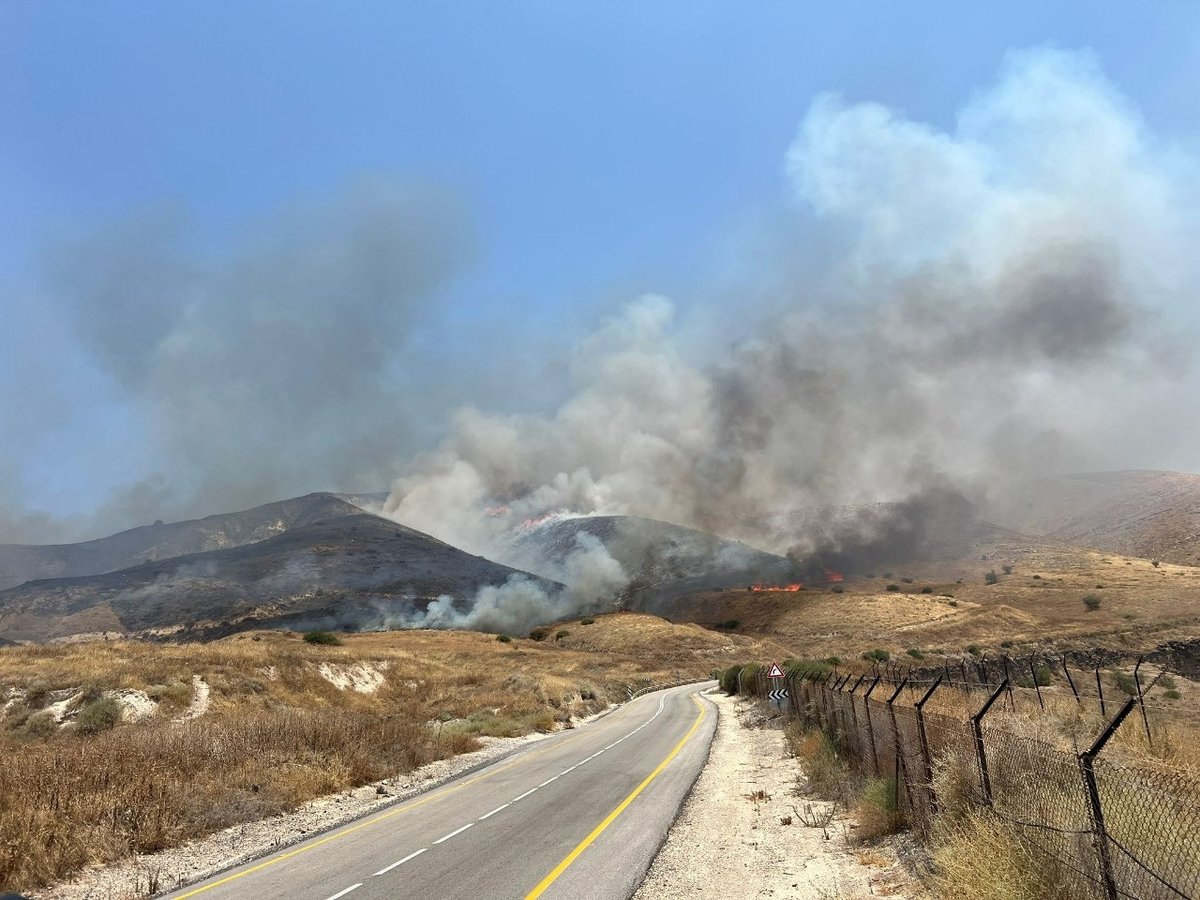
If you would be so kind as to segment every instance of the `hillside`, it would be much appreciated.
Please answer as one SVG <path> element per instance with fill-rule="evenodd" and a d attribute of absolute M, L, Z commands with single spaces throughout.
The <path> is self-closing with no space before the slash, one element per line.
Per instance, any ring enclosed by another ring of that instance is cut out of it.
<path fill-rule="evenodd" d="M 0 593 L 0 637 L 35 641 L 88 633 L 175 632 L 205 637 L 251 627 L 299 627 L 378 628 L 403 623 L 405 616 L 444 593 L 465 601 L 486 585 L 503 584 L 516 570 L 464 552 L 422 533 L 354 509 L 351 514 L 290 528 L 281 534 L 244 546 L 179 556 L 105 574 L 29 582 Z"/>
<path fill-rule="evenodd" d="M 742 589 L 700 592 L 663 605 L 664 615 L 713 627 L 736 620 L 739 632 L 801 649 L 805 656 L 854 658 L 878 647 L 908 665 L 921 658 L 971 658 L 970 646 L 990 654 L 1031 652 L 1096 651 L 1134 657 L 1163 647 L 1179 657 L 1173 664 L 1177 670 L 1200 670 L 1200 569 L 1060 545 L 1003 533 L 974 543 L 971 553 L 957 560 L 914 563 L 888 571 L 848 577 L 843 583 L 799 591 L 754 593 Z M 1083 601 L 1087 596 L 1097 599 L 1094 610 Z"/>
<path fill-rule="evenodd" d="M 598 516 L 551 520 L 535 528 L 519 540 L 510 561 L 551 576 L 576 548 L 579 535 L 586 534 L 598 539 L 631 579 L 625 594 L 626 602 L 637 608 L 651 608 L 659 599 L 701 591 L 748 585 L 758 582 L 788 582 L 795 577 L 790 560 L 735 541 L 665 522 L 632 516 Z"/>
<path fill-rule="evenodd" d="M 987 511 L 988 518 L 1013 530 L 1058 542 L 1184 565 L 1200 565 L 1200 475 L 1158 471 L 1123 471 L 1079 474 L 1027 481 L 1005 488 Z"/>
<path fill-rule="evenodd" d="M 102 538 L 78 543 L 54 545 L 0 545 L 0 590 L 36 579 L 79 577 L 117 571 L 144 563 L 190 554 L 243 546 L 273 537 L 289 529 L 360 512 L 353 500 L 326 493 L 315 493 L 242 511 L 174 523 L 145 525 Z"/>

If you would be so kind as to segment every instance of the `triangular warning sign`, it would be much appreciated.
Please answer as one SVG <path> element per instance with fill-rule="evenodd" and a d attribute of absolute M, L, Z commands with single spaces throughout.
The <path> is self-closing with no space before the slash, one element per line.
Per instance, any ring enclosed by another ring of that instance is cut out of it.
<path fill-rule="evenodd" d="M 785 677 L 785 673 L 780 668 L 777 663 L 773 662 L 767 674 L 767 677 L 772 678 L 780 678 Z"/>

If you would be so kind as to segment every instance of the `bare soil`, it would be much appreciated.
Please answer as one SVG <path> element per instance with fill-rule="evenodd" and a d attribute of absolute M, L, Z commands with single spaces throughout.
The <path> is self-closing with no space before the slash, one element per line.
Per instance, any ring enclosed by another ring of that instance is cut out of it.
<path fill-rule="evenodd" d="M 859 848 L 853 842 L 854 820 L 823 802 L 807 800 L 797 793 L 798 761 L 788 757 L 783 734 L 775 722 L 763 723 L 750 702 L 714 692 L 709 695 L 719 708 L 719 722 L 707 765 L 634 900 L 679 900 L 697 898 L 803 898 L 807 900 L 846 900 L 882 896 L 916 899 L 925 895 L 899 862 L 894 842 Z"/>

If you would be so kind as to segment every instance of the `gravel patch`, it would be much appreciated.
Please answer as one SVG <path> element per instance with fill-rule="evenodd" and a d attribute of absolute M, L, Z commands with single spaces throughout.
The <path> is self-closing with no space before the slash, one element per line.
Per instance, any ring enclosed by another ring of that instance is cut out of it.
<path fill-rule="evenodd" d="M 33 900 L 135 900 L 178 889 L 245 862 L 276 851 L 428 791 L 468 771 L 496 761 L 551 735 L 537 733 L 515 738 L 480 738 L 485 747 L 477 751 L 437 761 L 405 774 L 312 801 L 292 813 L 237 826 L 172 849 L 88 870 L 68 881 L 31 893 Z M 578 727 L 608 713 L 611 709 L 572 723 Z"/>
<path fill-rule="evenodd" d="M 807 800 L 796 793 L 799 761 L 788 757 L 782 731 L 775 727 L 751 727 L 743 719 L 753 720 L 751 703 L 713 691 L 707 695 L 718 705 L 719 721 L 708 762 L 633 900 L 692 900 L 696 898 L 803 898 L 807 900 L 853 900 L 882 896 L 913 900 L 922 895 L 899 862 L 894 849 L 888 844 L 856 849 L 847 839 L 853 822 L 843 813 L 833 813 L 825 827 L 809 827 L 801 821 L 822 822 L 829 804 Z M 789 815 L 792 824 L 781 824 Z"/>

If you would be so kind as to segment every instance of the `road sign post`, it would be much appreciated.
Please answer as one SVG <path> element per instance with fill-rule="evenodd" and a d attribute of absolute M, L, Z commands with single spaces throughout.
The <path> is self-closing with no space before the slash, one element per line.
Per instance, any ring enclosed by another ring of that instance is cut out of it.
<path fill-rule="evenodd" d="M 787 696 L 787 690 L 777 687 L 773 687 L 768 693 L 768 698 L 774 702 L 778 711 L 782 712 L 782 704 Z M 782 679 L 786 677 L 783 671 L 776 662 L 772 662 L 771 666 L 766 674 L 768 678 L 773 680 L 771 684 L 776 685 L 779 683 L 776 679 Z"/>

